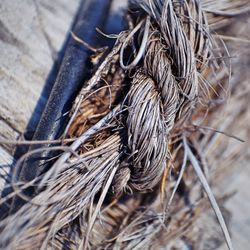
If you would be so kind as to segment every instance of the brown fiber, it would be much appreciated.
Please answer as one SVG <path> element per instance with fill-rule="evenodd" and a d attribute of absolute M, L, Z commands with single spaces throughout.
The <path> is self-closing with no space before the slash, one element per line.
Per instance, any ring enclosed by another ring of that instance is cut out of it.
<path fill-rule="evenodd" d="M 95 73 L 85 84 L 74 103 L 70 121 L 64 134 L 64 138 L 77 138 L 68 146 L 71 151 L 66 150 L 45 174 L 37 178 L 38 194 L 31 199 L 22 194 L 22 183 L 12 183 L 16 194 L 26 200 L 25 205 L 0 223 L 1 232 L 0 246 L 9 249 L 159 249 L 164 246 L 170 246 L 172 240 L 188 231 L 192 224 L 209 206 L 198 181 L 200 180 L 218 219 L 229 249 L 233 249 L 229 234 L 220 210 L 208 184 L 208 170 L 203 152 L 199 152 L 199 144 L 203 139 L 207 121 L 212 117 L 213 109 L 219 102 L 219 97 L 226 87 L 221 85 L 217 79 L 225 79 L 229 76 L 224 60 L 220 59 L 228 56 L 227 51 L 218 36 L 219 30 L 230 25 L 233 17 L 241 15 L 250 9 L 248 1 L 238 1 L 190 0 L 179 1 L 165 0 L 135 0 L 130 3 L 129 13 L 131 20 L 130 29 L 122 32 L 118 35 L 115 46 L 99 65 Z M 33 185 L 34 181 L 24 185 Z M 178 200 L 174 199 L 178 193 Z"/>

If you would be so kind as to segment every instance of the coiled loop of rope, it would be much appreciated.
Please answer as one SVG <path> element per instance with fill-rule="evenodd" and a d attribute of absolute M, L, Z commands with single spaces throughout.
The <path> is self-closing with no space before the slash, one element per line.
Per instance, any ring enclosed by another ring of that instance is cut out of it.
<path fill-rule="evenodd" d="M 196 62 L 196 56 L 203 62 L 207 61 L 208 51 L 207 53 L 208 41 L 206 33 L 202 32 L 203 26 L 207 22 L 198 2 L 194 0 L 180 4 L 179 8 L 174 7 L 172 1 L 141 1 L 140 5 L 148 14 L 140 49 L 134 60 L 128 66 L 124 66 L 123 59 L 124 48 L 127 43 L 141 26 L 143 21 L 140 21 L 127 38 L 124 43 L 120 52 L 120 59 L 121 67 L 125 69 L 130 69 L 137 66 L 128 95 L 128 115 L 127 119 L 128 143 L 128 147 L 131 152 L 132 161 L 130 167 L 120 170 L 127 174 L 120 186 L 119 191 L 124 189 L 127 185 L 134 190 L 144 192 L 147 190 L 151 190 L 159 183 L 170 156 L 168 151 L 169 137 L 171 131 L 180 118 L 190 115 L 190 107 L 195 104 L 198 93 L 198 85 L 197 76 L 200 68 Z M 143 65 L 137 64 L 143 56 Z M 181 13 L 189 14 L 188 18 L 179 14 Z M 115 176 L 114 183 L 117 183 Z M 117 173 L 119 176 L 119 169 Z"/>
<path fill-rule="evenodd" d="M 146 47 L 147 40 L 149 32 L 150 19 L 149 15 L 146 19 L 145 24 L 145 29 L 142 40 L 140 48 L 138 52 L 138 53 L 134 59 L 130 64 L 125 66 L 123 62 L 123 58 L 125 46 L 127 45 L 127 43 L 133 36 L 141 27 L 144 21 L 143 19 L 132 31 L 127 37 L 124 42 L 121 48 L 120 53 L 120 65 L 124 70 L 130 69 L 136 66 L 142 57 L 145 51 Z"/>

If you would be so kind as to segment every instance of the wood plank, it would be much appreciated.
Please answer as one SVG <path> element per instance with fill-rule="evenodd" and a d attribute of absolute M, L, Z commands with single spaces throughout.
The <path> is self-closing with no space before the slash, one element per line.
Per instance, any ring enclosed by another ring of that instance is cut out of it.
<path fill-rule="evenodd" d="M 19 0 L 16 1 L 2 0 L 0 4 L 0 79 L 0 119 L 1 123 L 0 138 L 16 139 L 21 134 L 29 130 L 34 130 L 44 106 L 46 102 L 46 97 L 44 89 L 44 85 L 59 51 L 62 47 L 67 33 L 70 29 L 72 21 L 78 6 L 80 0 L 73 0 L 69 2 L 66 0 L 57 0 L 53 1 L 45 0 L 29 0 L 25 1 Z M 6 148 L 11 151 L 10 147 Z"/>

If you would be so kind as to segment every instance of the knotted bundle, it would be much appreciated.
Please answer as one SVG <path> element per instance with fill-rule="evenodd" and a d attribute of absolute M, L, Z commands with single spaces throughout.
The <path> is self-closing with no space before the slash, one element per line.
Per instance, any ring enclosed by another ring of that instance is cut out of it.
<path fill-rule="evenodd" d="M 175 4 L 171 1 L 150 1 L 144 2 L 140 5 L 147 13 L 151 17 L 147 19 L 144 32 L 148 32 L 148 37 L 143 58 L 143 64 L 137 67 L 131 83 L 131 88 L 128 94 L 128 105 L 129 107 L 127 120 L 128 138 L 128 146 L 133 156 L 131 168 L 132 174 L 129 182 L 133 189 L 141 191 L 154 188 L 159 183 L 169 158 L 168 150 L 171 132 L 174 127 L 180 120 L 184 121 L 190 115 L 197 100 L 198 92 L 198 75 L 206 62 L 210 45 L 206 26 L 207 22 L 200 5 L 199 1 L 192 1 Z"/>
<path fill-rule="evenodd" d="M 208 20 L 199 0 L 180 1 L 164 0 L 133 0 L 130 6 L 130 14 L 129 30 L 120 33 L 112 50 L 99 65 L 92 77 L 85 83 L 74 104 L 71 114 L 71 118 L 64 135 L 70 138 L 77 138 L 45 174 L 36 179 L 38 190 L 37 194 L 15 213 L 0 223 L 1 233 L 0 245 L 8 248 L 23 249 L 52 247 L 58 249 L 65 247 L 69 249 L 84 248 L 102 249 L 106 247 L 117 249 L 130 249 L 143 247 L 140 242 L 150 242 L 160 231 L 167 218 L 166 200 L 159 201 L 160 193 L 173 190 L 165 181 L 175 160 L 178 170 L 187 163 L 187 154 L 193 163 L 192 153 L 188 144 L 188 127 L 193 126 L 192 121 L 198 102 L 205 99 L 204 83 L 201 79 L 211 66 L 209 59 L 214 52 L 212 48 L 213 41 L 208 28 Z M 147 209 L 158 199 L 158 206 L 162 202 L 165 210 L 160 214 L 154 215 Z M 126 229 L 140 232 L 140 237 L 121 239 Z M 16 191 L 23 199 L 27 198 L 21 191 L 20 184 L 13 184 Z M 137 211 L 141 212 L 138 225 L 135 218 Z M 231 243 L 226 232 L 229 248 Z M 223 219 L 218 218 L 224 228 Z M 24 185 L 33 185 L 34 181 Z M 207 85 L 205 89 L 209 92 Z"/>

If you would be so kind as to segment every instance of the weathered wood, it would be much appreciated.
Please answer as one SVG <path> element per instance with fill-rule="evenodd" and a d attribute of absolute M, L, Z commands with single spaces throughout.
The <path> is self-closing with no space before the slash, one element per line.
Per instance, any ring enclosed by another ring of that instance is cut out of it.
<path fill-rule="evenodd" d="M 3 0 L 0 4 L 0 77 L 1 82 L 0 87 L 0 119 L 1 125 L 0 138 L 16 139 L 21 134 L 28 130 L 34 131 L 46 101 L 47 95 L 45 88 L 50 88 L 50 86 L 44 86 L 45 82 L 51 70 L 58 53 L 62 47 L 66 37 L 66 33 L 70 31 L 71 23 L 78 7 L 79 0 L 74 0 L 69 2 L 65 0 L 45 1 L 30 0 L 26 1 L 13 1 Z M 10 151 L 13 147 L 7 146 L 6 148 Z"/>
<path fill-rule="evenodd" d="M 25 132 L 34 131 L 47 100 L 49 90 L 53 82 L 53 73 L 52 68 L 65 41 L 66 36 L 69 31 L 79 3 L 79 0 L 70 1 L 70 5 L 67 0 L 43 1 L 34 0 L 22 1 L 13 1 L 3 0 L 0 4 L 0 108 L 0 139 L 14 140 L 20 138 Z M 11 166 L 14 160 L 12 156 L 16 145 L 0 144 L 0 175 L 7 177 Z M 0 190 L 2 190 L 5 183 L 5 179 L 0 177 Z M 51 79 L 47 79 L 49 75 Z"/>

